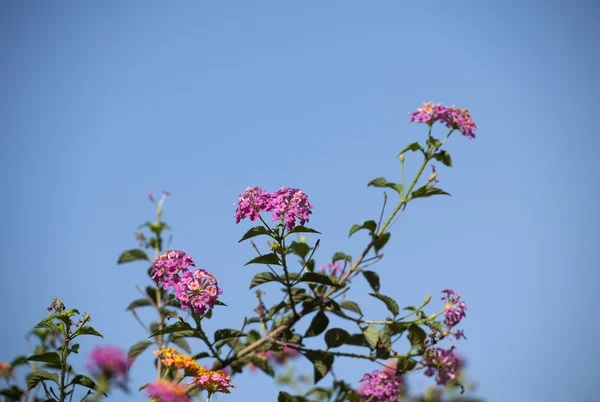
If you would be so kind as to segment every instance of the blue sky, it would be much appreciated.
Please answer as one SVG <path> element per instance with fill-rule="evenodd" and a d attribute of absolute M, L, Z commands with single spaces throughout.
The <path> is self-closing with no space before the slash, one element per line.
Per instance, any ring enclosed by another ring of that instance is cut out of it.
<path fill-rule="evenodd" d="M 170 190 L 164 218 L 174 229 L 174 247 L 184 249 L 218 277 L 228 307 L 217 312 L 212 327 L 237 327 L 256 303 L 247 283 L 259 269 L 242 265 L 255 254 L 249 245 L 236 243 L 250 224 L 234 225 L 232 202 L 249 184 L 273 190 L 286 185 L 303 189 L 316 207 L 310 225 L 323 232 L 316 263 L 322 264 L 338 249 L 356 255 L 366 238 L 346 239 L 349 226 L 378 216 L 381 192 L 365 186 L 374 177 L 398 178 L 397 153 L 408 143 L 425 138 L 425 127 L 406 124 L 408 112 L 427 100 L 468 108 L 480 128 L 476 141 L 456 136 L 447 145 L 456 165 L 451 169 L 438 167 L 439 186 L 453 195 L 413 203 L 395 227 L 378 271 L 385 280 L 381 291 L 408 306 L 448 286 L 462 293 L 470 308 L 464 326 L 468 339 L 458 346 L 469 362 L 468 375 L 479 384 L 478 394 L 490 401 L 593 401 L 598 392 L 593 381 L 600 352 L 594 337 L 599 329 L 594 299 L 599 287 L 598 208 L 599 182 L 593 161 L 600 144 L 596 131 L 600 12 L 595 2 L 394 2 L 390 1 L 270 2 L 24 2 L 0 4 L 0 133 L 0 175 L 5 189 L 1 204 L 0 245 L 3 257 L 0 301 L 4 307 L 1 361 L 26 351 L 25 333 L 44 316 L 53 296 L 92 315 L 94 326 L 106 335 L 104 342 L 127 348 L 145 335 L 124 308 L 137 296 L 135 284 L 146 285 L 144 264 L 116 266 L 120 251 L 137 246 L 132 234 L 137 225 L 153 217 L 153 207 L 144 197 L 148 191 Z M 218 401 L 275 400 L 276 390 L 265 375 L 235 377 L 238 390 Z M 133 385 L 140 385 L 153 377 L 148 355 L 133 368 Z M 341 365 L 338 374 L 353 382 L 373 366 Z M 431 383 L 417 374 L 412 385 L 418 390 Z M 111 400 L 144 400 L 141 396 L 129 397 L 116 393 Z M 414 171 L 418 162 L 412 154 L 406 166 Z"/>

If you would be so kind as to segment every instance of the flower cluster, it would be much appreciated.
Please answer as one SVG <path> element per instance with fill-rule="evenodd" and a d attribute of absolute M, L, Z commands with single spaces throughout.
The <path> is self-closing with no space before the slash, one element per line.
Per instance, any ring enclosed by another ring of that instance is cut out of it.
<path fill-rule="evenodd" d="M 445 289 L 441 291 L 445 294 L 441 299 L 445 302 L 445 309 L 444 313 L 445 319 L 444 324 L 449 328 L 456 326 L 465 317 L 467 308 L 465 302 L 461 300 L 461 296 L 452 289 Z"/>
<path fill-rule="evenodd" d="M 267 361 L 270 361 L 277 364 L 284 364 L 288 359 L 296 357 L 300 354 L 297 349 L 290 347 L 286 346 L 279 352 L 274 352 L 270 350 L 258 352 L 256 356 Z M 252 363 L 248 363 L 248 367 L 249 367 L 251 371 L 256 371 L 257 367 Z"/>
<path fill-rule="evenodd" d="M 302 226 L 308 221 L 314 205 L 309 203 L 306 194 L 299 189 L 282 187 L 279 191 L 270 193 L 257 187 L 248 187 L 244 193 L 240 194 L 236 203 L 237 207 L 235 214 L 236 224 L 248 216 L 252 222 L 260 218 L 260 211 L 272 212 L 272 221 L 283 221 L 287 230 L 291 230 L 296 224 L 297 219 Z"/>
<path fill-rule="evenodd" d="M 339 263 L 333 262 L 329 262 L 329 263 L 320 267 L 320 272 L 326 273 L 330 276 L 336 278 L 338 281 L 345 273 L 345 269 L 342 268 Z M 348 282 L 350 281 L 345 281 Z"/>
<path fill-rule="evenodd" d="M 148 396 L 152 398 L 156 399 L 162 402 L 190 402 L 193 400 L 186 393 L 185 388 L 179 385 L 164 380 L 160 380 L 151 384 L 146 388 Z"/>
<path fill-rule="evenodd" d="M 388 372 L 388 370 L 378 370 L 365 374 L 360 381 L 365 383 L 359 392 L 361 402 L 369 401 L 372 402 L 395 402 L 402 391 L 402 383 L 398 377 Z"/>
<path fill-rule="evenodd" d="M 85 367 L 94 375 L 100 377 L 105 377 L 110 380 L 114 379 L 123 384 L 127 382 L 128 372 L 130 366 L 130 362 L 125 352 L 118 348 L 111 346 L 97 346 L 90 352 L 90 359 Z"/>
<path fill-rule="evenodd" d="M 457 379 L 464 364 L 463 359 L 454 353 L 454 349 L 453 345 L 450 349 L 436 348 L 428 349 L 425 354 L 421 362 L 423 366 L 427 368 L 424 373 L 428 376 L 434 376 L 437 370 L 436 381 L 439 385 L 445 385 Z"/>
<path fill-rule="evenodd" d="M 453 107 L 442 106 L 441 104 L 434 104 L 430 102 L 424 102 L 422 108 L 418 108 L 414 111 L 409 113 L 411 117 L 408 123 L 425 123 L 431 125 L 437 121 L 439 121 L 452 130 L 457 129 L 464 135 L 471 139 L 476 137 L 473 131 L 477 129 L 477 126 L 470 116 L 468 109 L 461 109 Z"/>
<path fill-rule="evenodd" d="M 152 266 L 151 274 L 153 279 L 166 290 L 173 288 L 175 292 L 175 297 L 181 301 L 181 308 L 185 310 L 192 308 L 196 313 L 201 315 L 205 313 L 208 307 L 213 308 L 218 298 L 222 293 L 222 289 L 219 288 L 216 278 L 208 271 L 203 269 L 191 270 L 187 270 L 191 266 L 196 266 L 191 256 L 180 250 L 172 250 L 166 252 L 155 260 Z"/>
<path fill-rule="evenodd" d="M 197 386 L 198 390 L 202 391 L 206 390 L 211 395 L 218 392 L 226 393 L 230 393 L 229 388 L 236 388 L 236 386 L 231 384 L 231 377 L 225 374 L 222 370 L 211 371 L 203 369 L 193 380 L 192 383 Z"/>
<path fill-rule="evenodd" d="M 168 348 L 164 347 L 159 350 L 155 350 L 153 353 L 158 356 L 162 363 L 167 367 L 173 369 L 183 369 L 186 375 L 195 376 L 199 375 L 202 371 L 202 369 L 195 360 L 190 357 L 186 355 L 182 355 L 179 351 L 174 348 Z"/>

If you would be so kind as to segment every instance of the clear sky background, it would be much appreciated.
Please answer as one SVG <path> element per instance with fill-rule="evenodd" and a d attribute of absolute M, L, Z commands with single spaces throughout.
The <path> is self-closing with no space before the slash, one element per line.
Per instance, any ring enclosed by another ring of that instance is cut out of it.
<path fill-rule="evenodd" d="M 365 186 L 374 177 L 398 178 L 397 153 L 408 143 L 425 138 L 425 126 L 407 125 L 407 113 L 427 100 L 468 108 L 480 128 L 476 140 L 453 136 L 448 145 L 455 168 L 438 167 L 439 186 L 454 195 L 413 202 L 396 226 L 377 270 L 384 279 L 381 291 L 405 305 L 418 304 L 429 292 L 435 296 L 430 311 L 438 310 L 438 291 L 449 286 L 462 293 L 470 308 L 463 326 L 469 340 L 460 342 L 458 350 L 468 358 L 468 375 L 479 383 L 478 394 L 490 401 L 598 401 L 597 375 L 598 347 L 599 233 L 597 151 L 600 11 L 596 1 L 461 2 L 356 1 L 298 2 L 286 1 L 192 2 L 4 2 L 0 3 L 0 175 L 2 182 L 0 245 L 2 254 L 0 300 L 3 308 L 0 361 L 26 352 L 25 333 L 44 316 L 53 296 L 92 315 L 94 326 L 106 335 L 101 341 L 125 348 L 146 336 L 125 308 L 136 295 L 135 284 L 147 285 L 145 264 L 115 265 L 121 250 L 137 246 L 133 234 L 138 224 L 153 218 L 153 207 L 144 197 L 148 191 L 170 190 L 164 218 L 174 229 L 173 247 L 184 249 L 218 277 L 228 308 L 219 308 L 211 327 L 237 327 L 257 304 L 248 282 L 261 267 L 242 267 L 255 254 L 249 244 L 236 244 L 250 224 L 234 225 L 234 200 L 249 184 L 273 190 L 286 185 L 303 189 L 316 206 L 309 225 L 323 232 L 317 266 L 339 249 L 355 255 L 367 239 L 364 234 L 347 241 L 347 231 L 353 223 L 378 217 L 382 192 Z M 264 374 L 236 376 L 237 391 L 219 401 L 275 400 L 277 391 Z M 374 366 L 348 361 L 335 367 L 336 373 L 353 383 Z M 154 378 L 148 354 L 133 366 L 133 388 Z M 417 373 L 411 383 L 420 390 L 432 382 Z M 114 393 L 112 400 L 144 400 L 143 396 Z M 415 153 L 406 162 L 410 173 L 417 168 Z M 83 358 L 98 339 L 87 339 Z M 379 302 L 365 301 L 367 309 Z M 266 288 L 275 297 L 278 289 Z"/>

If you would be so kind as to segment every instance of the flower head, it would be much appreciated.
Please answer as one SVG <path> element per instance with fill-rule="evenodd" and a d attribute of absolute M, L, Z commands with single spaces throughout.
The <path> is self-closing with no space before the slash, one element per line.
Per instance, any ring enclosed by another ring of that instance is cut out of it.
<path fill-rule="evenodd" d="M 93 375 L 106 377 L 110 380 L 115 379 L 119 382 L 124 384 L 127 380 L 130 362 L 124 351 L 114 346 L 96 346 L 91 351 L 89 360 L 86 367 Z"/>
<path fill-rule="evenodd" d="M 326 273 L 330 276 L 335 278 L 339 280 L 345 273 L 345 269 L 341 267 L 341 265 L 336 262 L 328 262 L 327 264 L 320 267 L 319 271 L 325 273 Z M 345 282 L 349 282 L 348 280 Z"/>
<path fill-rule="evenodd" d="M 468 109 L 461 109 L 453 107 L 442 106 L 440 103 L 436 104 L 429 102 L 424 102 L 422 108 L 418 108 L 414 111 L 409 113 L 411 117 L 408 123 L 424 123 L 431 125 L 438 121 L 444 124 L 449 128 L 453 130 L 458 130 L 469 139 L 475 138 L 474 130 L 476 130 L 477 126 L 470 116 Z"/>
<path fill-rule="evenodd" d="M 169 250 L 160 256 L 153 262 L 151 274 L 153 279 L 166 290 L 175 285 L 179 281 L 178 274 L 182 271 L 187 271 L 188 267 L 195 266 L 195 263 L 190 255 L 181 250 Z"/>
<path fill-rule="evenodd" d="M 445 302 L 445 309 L 444 313 L 445 319 L 444 323 L 449 329 L 455 326 L 465 317 L 467 308 L 465 302 L 461 300 L 461 296 L 452 289 L 445 289 L 441 292 L 445 294 L 441 299 Z"/>
<path fill-rule="evenodd" d="M 181 309 L 186 310 L 192 308 L 197 314 L 202 315 L 206 312 L 207 308 L 213 308 L 218 298 L 222 293 L 222 289 L 218 287 L 217 279 L 208 271 L 201 269 L 184 272 L 175 286 L 175 297 L 181 301 Z"/>
<path fill-rule="evenodd" d="M 159 400 L 161 402 L 190 402 L 193 400 L 186 393 L 186 391 L 184 387 L 175 384 L 168 381 L 161 380 L 153 383 L 149 385 L 146 389 L 148 396 L 155 399 Z"/>
<path fill-rule="evenodd" d="M 299 189 L 282 187 L 279 191 L 271 193 L 257 187 L 248 187 L 245 192 L 238 197 L 238 201 L 233 204 L 238 206 L 235 212 L 236 224 L 247 217 L 252 221 L 259 219 L 261 211 L 272 212 L 272 221 L 283 221 L 287 230 L 291 230 L 296 224 L 297 219 L 301 226 L 308 222 L 309 216 L 312 212 L 314 205 L 309 203 L 306 194 Z"/>
<path fill-rule="evenodd" d="M 193 376 L 199 375 L 202 371 L 202 369 L 195 360 L 190 357 L 186 355 L 182 355 L 179 351 L 174 348 L 168 348 L 164 347 L 159 350 L 155 350 L 153 353 L 158 356 L 162 363 L 167 367 L 173 369 L 183 369 L 186 375 Z"/>
<path fill-rule="evenodd" d="M 231 377 L 227 375 L 221 370 L 217 370 L 215 371 L 202 369 L 201 373 L 193 379 L 192 383 L 197 386 L 198 390 L 203 391 L 205 390 L 211 395 L 218 392 L 226 393 L 230 393 L 229 388 L 237 388 L 230 383 Z"/>
<path fill-rule="evenodd" d="M 464 360 L 456 354 L 454 353 L 454 349 L 453 345 L 450 349 L 436 348 L 428 349 L 425 354 L 421 362 L 423 366 L 427 367 L 424 373 L 429 377 L 436 375 L 436 382 L 440 385 L 445 385 L 457 379 L 464 364 Z"/>
<path fill-rule="evenodd" d="M 382 370 L 382 371 L 377 370 L 370 373 L 365 374 L 360 381 L 365 383 L 359 392 L 361 402 L 369 401 L 372 402 L 395 402 L 400 394 L 402 389 L 402 384 L 398 377 Z"/>

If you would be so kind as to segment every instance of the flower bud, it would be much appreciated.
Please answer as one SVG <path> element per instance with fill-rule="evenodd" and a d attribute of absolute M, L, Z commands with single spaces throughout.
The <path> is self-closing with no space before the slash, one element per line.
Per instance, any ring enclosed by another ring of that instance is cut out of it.
<path fill-rule="evenodd" d="M 428 182 L 431 182 L 435 180 L 437 176 L 437 173 L 435 172 L 431 174 L 428 180 Z"/>
<path fill-rule="evenodd" d="M 305 236 L 301 236 L 300 241 L 302 243 L 306 243 L 306 238 Z"/>
<path fill-rule="evenodd" d="M 431 299 L 432 295 L 431 297 L 431 294 L 428 294 L 425 299 L 423 303 L 425 305 L 429 303 Z"/>
<path fill-rule="evenodd" d="M 402 163 L 404 162 L 404 154 L 400 154 L 399 156 L 401 164 Z"/>

